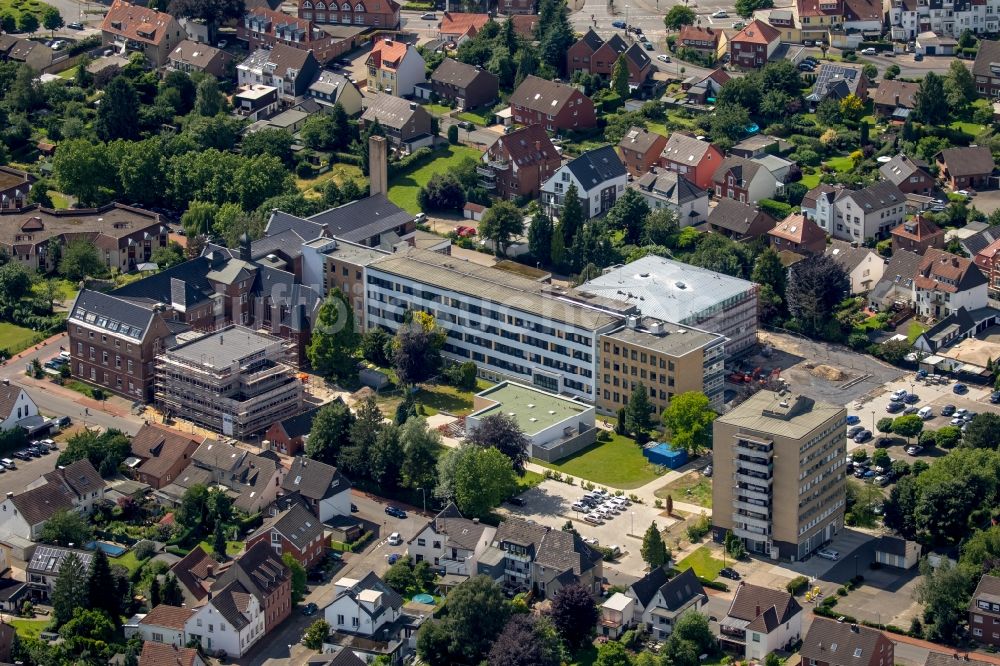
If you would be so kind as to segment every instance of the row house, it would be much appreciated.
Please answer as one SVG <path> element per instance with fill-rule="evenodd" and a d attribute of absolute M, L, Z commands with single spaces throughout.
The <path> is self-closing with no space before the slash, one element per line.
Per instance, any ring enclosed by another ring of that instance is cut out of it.
<path fill-rule="evenodd" d="M 298 0 L 298 16 L 303 19 L 314 21 L 319 24 L 341 24 L 346 27 L 350 26 L 368 28 L 396 29 L 400 23 L 400 4 L 393 0 L 344 0 L 340 2 L 335 0 Z"/>
<path fill-rule="evenodd" d="M 648 172 L 659 163 L 660 156 L 667 143 L 667 137 L 643 127 L 632 126 L 619 142 L 618 147 L 622 161 L 630 175 L 637 178 Z"/>
<path fill-rule="evenodd" d="M 175 18 L 169 14 L 121 0 L 115 0 L 105 15 L 101 25 L 102 42 L 103 46 L 112 46 L 119 55 L 126 55 L 130 52 L 142 52 L 153 66 L 158 68 L 167 64 L 170 54 L 178 44 L 188 38 L 185 30 Z"/>
<path fill-rule="evenodd" d="M 500 136 L 482 155 L 482 164 L 477 168 L 481 186 L 503 199 L 512 200 L 537 197 L 543 183 L 549 179 L 561 165 L 562 158 L 541 124 L 531 124 Z"/>
<path fill-rule="evenodd" d="M 246 43 L 249 50 L 253 52 L 261 48 L 273 48 L 279 44 L 302 51 L 312 51 L 315 58 L 320 64 L 325 64 L 354 48 L 352 37 L 341 37 L 326 30 L 304 16 L 299 18 L 263 7 L 258 7 L 248 11 L 237 25 L 237 39 Z M 386 2 L 392 0 L 380 0 Z"/>
<path fill-rule="evenodd" d="M 218 79 L 230 78 L 229 69 L 233 62 L 233 56 L 227 52 L 204 43 L 191 40 L 184 40 L 170 53 L 167 66 L 169 70 L 180 71 L 190 74 L 197 72 L 201 72 L 212 75 Z"/>
<path fill-rule="evenodd" d="M 981 577 L 971 598 L 968 609 L 969 617 L 969 624 L 974 640 L 990 646 L 1000 646 L 1000 577 L 986 574 Z"/>
<path fill-rule="evenodd" d="M 510 96 L 510 105 L 513 122 L 520 125 L 540 124 L 549 132 L 591 128 L 597 124 L 594 103 L 575 87 L 529 75 Z"/>
<path fill-rule="evenodd" d="M 977 95 L 988 99 L 995 99 L 1000 97 L 1000 41 L 980 40 L 979 46 L 973 66 L 972 71 L 974 77 Z"/>
<path fill-rule="evenodd" d="M 660 156 L 660 164 L 666 169 L 677 173 L 694 183 L 700 189 L 708 190 L 712 188 L 714 174 L 722 163 L 724 158 L 723 153 L 709 142 L 680 132 L 674 132 L 670 136 Z"/>
<path fill-rule="evenodd" d="M 172 482 L 189 463 L 197 448 L 204 443 L 205 438 L 191 435 L 154 423 L 145 423 L 132 438 L 131 454 L 138 462 L 132 468 L 132 475 L 135 480 L 149 485 L 155 489 L 160 489 Z"/>
<path fill-rule="evenodd" d="M 355 83 L 342 74 L 324 68 L 309 86 L 307 93 L 308 97 L 316 102 L 323 113 L 332 113 L 334 106 L 339 103 L 348 116 L 356 116 L 361 113 L 363 96 Z"/>
<path fill-rule="evenodd" d="M 771 199 L 779 189 L 779 182 L 764 164 L 757 161 L 735 156 L 731 156 L 724 159 L 714 172 L 712 180 L 716 197 L 734 199 L 742 203 L 754 204 L 763 199 Z"/>
<path fill-rule="evenodd" d="M 704 222 L 708 216 L 709 207 L 708 194 L 705 190 L 700 189 L 692 182 L 675 172 L 659 169 L 654 168 L 629 184 L 628 187 L 636 189 L 644 199 L 651 210 L 668 209 L 674 212 L 681 227 L 693 226 Z"/>

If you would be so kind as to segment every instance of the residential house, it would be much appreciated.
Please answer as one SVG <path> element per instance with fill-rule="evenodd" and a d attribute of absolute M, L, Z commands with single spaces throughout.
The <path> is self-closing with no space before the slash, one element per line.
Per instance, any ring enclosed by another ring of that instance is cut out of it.
<path fill-rule="evenodd" d="M 105 15 L 101 25 L 102 40 L 103 46 L 112 46 L 120 56 L 136 51 L 142 52 L 155 68 L 165 66 L 169 59 L 169 55 L 179 43 L 188 37 L 179 22 L 170 14 L 120 0 L 115 0 Z"/>
<path fill-rule="evenodd" d="M 16 494 L 10 492 L 0 506 L 0 533 L 12 535 L 28 541 L 37 541 L 44 525 L 58 510 L 70 511 L 74 508 L 72 500 L 57 484 L 46 484 L 32 489 L 28 489 Z"/>
<path fill-rule="evenodd" d="M 331 628 L 330 643 L 341 646 L 342 652 L 352 652 L 368 661 L 378 656 L 387 656 L 391 663 L 398 663 L 412 650 L 415 633 L 424 618 L 408 615 L 403 610 L 404 599 L 371 571 L 364 578 L 358 579 L 343 577 L 335 582 L 334 599 L 324 610 L 326 620 Z"/>
<path fill-rule="evenodd" d="M 538 16 L 533 12 L 530 14 L 515 14 L 506 19 L 513 22 L 515 32 L 518 36 L 523 37 L 529 40 L 534 40 L 535 30 L 538 20 Z M 522 0 L 504 0 L 504 2 L 521 2 Z M 533 2 L 533 0 L 523 0 L 527 2 Z"/>
<path fill-rule="evenodd" d="M 524 197 L 533 198 L 537 196 L 543 182 L 550 178 L 561 165 L 561 157 L 541 124 L 532 124 L 501 135 L 486 151 L 482 157 L 483 164 L 478 168 L 482 186 L 503 199 L 513 200 Z"/>
<path fill-rule="evenodd" d="M 541 597 L 550 597 L 567 585 L 578 584 L 595 595 L 599 593 L 603 574 L 601 554 L 586 544 L 578 534 L 555 529 L 528 522 L 519 518 L 511 517 L 501 523 L 497 529 L 492 547 L 502 553 L 496 565 L 486 565 L 480 561 L 480 572 L 488 571 L 511 590 L 536 590 Z"/>
<path fill-rule="evenodd" d="M 0 430 L 6 431 L 18 427 L 23 427 L 28 430 L 35 427 L 36 421 L 42 421 L 36 403 L 25 390 L 16 384 L 11 383 L 0 385 Z"/>
<path fill-rule="evenodd" d="M 423 106 L 381 91 L 372 101 L 362 114 L 360 121 L 362 129 L 376 120 L 385 130 L 387 140 L 394 149 L 404 154 L 433 143 L 432 118 Z"/>
<path fill-rule="evenodd" d="M 696 184 L 699 188 L 708 190 L 712 187 L 714 174 L 723 161 L 723 155 L 720 150 L 708 142 L 680 132 L 674 132 L 668 139 L 667 143 L 661 155 L 661 165 L 670 170 L 678 173 Z"/>
<path fill-rule="evenodd" d="M 677 215 L 679 226 L 684 227 L 695 225 L 705 221 L 708 216 L 709 205 L 707 192 L 699 188 L 692 182 L 675 172 L 671 171 L 658 170 L 654 167 L 640 178 L 629 183 L 628 187 L 636 189 L 642 196 L 651 210 L 666 208 L 671 210 Z"/>
<path fill-rule="evenodd" d="M 280 106 L 277 89 L 272 86 L 258 85 L 244 86 L 232 96 L 233 114 L 246 119 L 251 122 L 256 122 L 260 120 L 265 120 L 276 114 Z"/>
<path fill-rule="evenodd" d="M 447 574 L 470 576 L 476 574 L 479 558 L 493 542 L 496 528 L 482 523 L 477 519 L 468 519 L 462 516 L 454 503 L 450 503 L 408 542 L 408 556 L 414 565 L 423 561 L 430 563 L 435 570 L 442 570 Z"/>
<path fill-rule="evenodd" d="M 800 213 L 793 213 L 778 223 L 767 232 L 771 247 L 777 252 L 791 252 L 804 256 L 814 256 L 823 254 L 826 249 L 826 234 L 814 221 L 810 220 Z"/>
<path fill-rule="evenodd" d="M 729 39 L 730 61 L 732 65 L 744 69 L 760 69 L 766 64 L 777 49 L 780 43 L 780 31 L 762 21 L 755 19 Z"/>
<path fill-rule="evenodd" d="M 615 640 L 619 637 L 634 624 L 633 620 L 635 600 L 620 592 L 615 592 L 599 607 L 600 613 L 598 624 L 600 635 Z"/>
<path fill-rule="evenodd" d="M 445 11 L 438 25 L 438 35 L 440 39 L 453 42 L 457 45 L 474 37 L 486 24 L 490 19 L 489 15 L 485 14 Z"/>
<path fill-rule="evenodd" d="M 889 118 L 905 120 L 916 106 L 916 95 L 920 84 L 895 80 L 888 80 L 882 79 L 871 94 L 875 115 L 880 118 Z"/>
<path fill-rule="evenodd" d="M 776 137 L 763 134 L 754 134 L 733 145 L 729 154 L 750 159 L 758 159 L 785 154 L 791 151 L 792 145 L 785 140 Z"/>
<path fill-rule="evenodd" d="M 930 15 L 932 11 L 939 15 L 944 13 L 943 2 L 935 3 L 934 11 L 930 9 L 930 5 L 920 5 L 917 0 L 891 0 L 886 12 L 890 30 L 890 35 L 893 40 L 900 40 L 913 41 L 917 34 L 919 27 L 930 27 Z M 921 23 L 918 27 L 918 18 Z"/>
<path fill-rule="evenodd" d="M 930 220 L 919 213 L 914 218 L 906 220 L 891 230 L 893 252 L 903 249 L 923 255 L 928 248 L 945 249 L 945 232 Z"/>
<path fill-rule="evenodd" d="M 91 561 L 94 555 L 93 551 L 81 550 L 39 544 L 35 549 L 25 569 L 26 581 L 28 585 L 28 594 L 33 601 L 47 601 L 55 588 L 59 575 L 60 570 L 66 558 L 72 554 L 78 558 L 84 571 L 89 571 Z"/>
<path fill-rule="evenodd" d="M 212 585 L 210 599 L 216 599 L 221 591 L 235 584 L 240 586 L 258 602 L 263 622 L 263 630 L 265 634 L 271 632 L 291 614 L 292 605 L 291 590 L 291 571 L 268 544 L 259 542 L 248 546 L 240 556 L 235 559 L 229 567 L 219 573 Z"/>
<path fill-rule="evenodd" d="M 839 240 L 833 239 L 826 249 L 825 254 L 832 257 L 848 275 L 851 285 L 851 293 L 855 295 L 871 291 L 882 277 L 886 266 L 886 261 L 871 249 L 863 246 L 858 246 Z"/>
<path fill-rule="evenodd" d="M 940 34 L 933 31 L 925 31 L 917 35 L 915 42 L 914 53 L 924 55 L 931 55 L 950 56 L 955 55 L 958 44 L 956 39 L 945 34 Z"/>
<path fill-rule="evenodd" d="M 221 80 L 232 78 L 229 69 L 234 61 L 233 56 L 224 50 L 213 47 L 208 44 L 185 39 L 177 45 L 169 54 L 167 68 L 172 70 L 185 72 L 189 74 L 197 72 L 207 73 Z"/>
<path fill-rule="evenodd" d="M 176 666 L 205 666 L 205 662 L 201 657 L 197 650 L 193 648 L 172 646 L 153 641 L 145 641 L 139 658 L 138 666 L 161 666 L 165 665 Z"/>
<path fill-rule="evenodd" d="M 803 43 L 801 23 L 797 14 L 796 8 L 793 6 L 787 9 L 766 8 L 754 11 L 752 17 L 761 21 L 779 30 L 781 42 L 792 44 Z"/>
<path fill-rule="evenodd" d="M 752 158 L 752 161 L 762 166 L 769 171 L 779 185 L 783 186 L 793 169 L 797 169 L 796 163 L 788 159 L 773 154 L 765 153 L 765 154 Z"/>
<path fill-rule="evenodd" d="M 883 565 L 901 569 L 911 569 L 920 561 L 921 547 L 919 543 L 896 536 L 888 535 L 883 535 L 876 540 L 875 549 L 875 561 Z"/>
<path fill-rule="evenodd" d="M 138 208 L 112 203 L 97 208 L 63 209 L 49 209 L 36 204 L 24 205 L 20 208 L 0 209 L 0 247 L 10 258 L 31 271 L 51 272 L 57 268 L 58 254 L 52 254 L 53 244 L 58 244 L 61 250 L 74 241 L 80 240 L 92 245 L 97 249 L 99 257 L 107 268 L 126 273 L 135 271 L 138 264 L 150 261 L 153 252 L 167 245 L 169 230 L 158 214 Z"/>
<path fill-rule="evenodd" d="M 917 313 L 921 316 L 939 319 L 947 316 L 962 306 L 970 311 L 988 306 L 988 296 L 987 279 L 972 260 L 936 249 L 927 249 L 915 277 L 914 286 Z"/>
<path fill-rule="evenodd" d="M 132 455 L 141 461 L 132 471 L 133 478 L 156 489 L 160 489 L 172 482 L 189 464 L 194 453 L 205 441 L 204 437 L 189 435 L 158 424 L 146 422 L 132 438 L 131 449 Z"/>
<path fill-rule="evenodd" d="M 291 507 L 265 519 L 261 527 L 250 534 L 245 540 L 248 549 L 260 542 L 270 546 L 279 558 L 289 552 L 295 560 L 305 568 L 310 569 L 324 558 L 327 543 L 324 539 L 324 531 L 322 523 L 302 503 L 293 503 Z"/>
<path fill-rule="evenodd" d="M 917 272 L 923 260 L 923 256 L 903 250 L 894 253 L 886 265 L 883 275 L 869 295 L 869 303 L 876 310 L 889 308 L 896 305 L 912 307 L 915 301 L 915 295 L 914 284 Z"/>
<path fill-rule="evenodd" d="M 370 28 L 394 30 L 400 25 L 400 4 L 394 0 L 356 0 L 337 3 L 336 0 L 298 0 L 298 17 L 311 20 L 321 24 L 342 24 L 341 30 L 346 34 L 352 34 L 352 31 L 360 29 L 365 30 Z"/>
<path fill-rule="evenodd" d="M 955 661 L 960 660 L 968 666 L 988 666 L 991 662 L 980 659 L 970 658 L 968 651 L 963 654 L 948 652 L 943 652 L 929 651 L 924 662 L 924 666 L 954 666 Z"/>
<path fill-rule="evenodd" d="M 963 307 L 959 308 L 919 335 L 913 343 L 913 349 L 928 355 L 935 354 L 948 347 L 956 345 L 959 341 L 974 337 L 997 323 L 1000 312 L 992 307 L 988 307 L 970 311 Z"/>
<path fill-rule="evenodd" d="M 789 592 L 740 582 L 725 618 L 720 621 L 720 643 L 725 649 L 735 651 L 748 660 L 763 660 L 766 655 L 776 650 L 788 649 L 801 636 L 803 608 Z M 817 617 L 814 623 L 822 619 Z"/>
<path fill-rule="evenodd" d="M 591 218 L 604 214 L 613 206 L 617 199 L 624 191 L 627 180 L 627 173 L 623 164 L 612 146 L 606 145 L 601 147 L 587 151 L 560 167 L 541 187 L 542 203 L 549 215 L 557 218 L 564 203 L 565 195 L 571 185 L 575 185 L 585 216 Z"/>
<path fill-rule="evenodd" d="M 259 598 L 253 594 L 245 584 L 238 580 L 234 580 L 218 589 L 214 589 L 204 605 L 198 607 L 186 623 L 185 630 L 188 645 L 196 642 L 206 654 L 239 659 L 266 634 L 264 617 Z"/>
<path fill-rule="evenodd" d="M 170 646 L 174 648 L 181 648 L 186 645 L 185 628 L 187 622 L 196 611 L 192 609 L 173 606 L 161 603 L 149 611 L 138 623 L 138 635 L 145 641 L 152 641 Z"/>
<path fill-rule="evenodd" d="M 42 72 L 53 63 L 54 50 L 45 43 L 8 34 L 0 35 L 0 61 L 6 61 L 26 64 L 36 72 Z"/>
<path fill-rule="evenodd" d="M 336 516 L 346 516 L 351 514 L 350 493 L 351 484 L 339 471 L 336 467 L 301 456 L 296 456 L 281 485 L 282 494 L 298 493 L 305 499 L 308 508 L 322 522 L 328 522 Z"/>
<path fill-rule="evenodd" d="M 974 640 L 995 647 L 1000 645 L 1000 577 L 985 574 L 980 579 L 969 603 L 969 624 Z"/>
<path fill-rule="evenodd" d="M 730 80 L 731 76 L 720 67 L 703 76 L 695 75 L 690 77 L 682 83 L 682 88 L 687 92 L 687 98 L 697 104 L 706 105 L 714 104 L 717 97 L 726 81 Z"/>
<path fill-rule="evenodd" d="M 84 458 L 63 466 L 57 466 L 55 470 L 44 474 L 27 486 L 28 491 L 47 486 L 56 488 L 69 498 L 74 510 L 84 515 L 91 514 L 95 506 L 104 500 L 106 483 L 88 459 Z"/>
<path fill-rule="evenodd" d="M 803 640 L 800 652 L 803 663 L 812 664 L 816 666 L 892 666 L 894 662 L 894 642 L 878 630 L 852 623 L 816 616 Z"/>
<path fill-rule="evenodd" d="M 176 577 L 184 598 L 184 605 L 189 608 L 199 607 L 207 601 L 212 583 L 217 575 L 225 568 L 204 550 L 200 546 L 196 546 L 170 568 L 170 573 Z"/>
<path fill-rule="evenodd" d="M 795 10 L 801 24 L 801 39 L 809 41 L 828 41 L 831 29 L 839 29 L 843 21 L 844 9 L 842 0 L 797 0 Z"/>
<path fill-rule="evenodd" d="M 988 226 L 984 223 L 979 223 L 983 227 L 971 235 L 964 238 L 959 238 L 959 244 L 963 251 L 968 255 L 974 257 L 996 241 L 1000 239 L 1000 228 Z M 977 223 L 968 223 L 965 228 L 970 230 L 974 228 Z"/>
<path fill-rule="evenodd" d="M 513 122 L 522 125 L 540 124 L 549 132 L 590 128 L 597 124 L 593 102 L 575 87 L 529 75 L 510 96 L 510 104 Z"/>
<path fill-rule="evenodd" d="M 430 87 L 438 98 L 454 105 L 460 111 L 469 110 L 492 106 L 499 96 L 499 79 L 493 74 L 479 67 L 460 62 L 451 58 L 445 58 L 430 76 Z"/>
<path fill-rule="evenodd" d="M 628 587 L 624 594 L 635 602 L 633 621 L 649 626 L 655 640 L 665 640 L 672 632 L 677 620 L 684 614 L 690 611 L 697 611 L 708 602 L 708 597 L 693 570 L 689 568 L 669 579 L 664 567 L 654 567 L 651 571 Z"/>
<path fill-rule="evenodd" d="M 814 106 L 829 98 L 839 101 L 853 94 L 864 103 L 868 97 L 868 79 L 861 68 L 838 63 L 826 62 L 821 65 L 815 75 L 816 79 L 813 90 L 805 99 Z"/>
<path fill-rule="evenodd" d="M 881 181 L 860 190 L 842 190 L 837 193 L 834 201 L 835 223 L 832 229 L 826 229 L 833 237 L 855 242 L 862 242 L 871 238 L 883 238 L 904 219 L 906 213 L 905 196 L 896 185 L 888 181 Z"/>
<path fill-rule="evenodd" d="M 610 78 L 619 57 L 624 56 L 629 73 L 629 83 L 633 86 L 641 86 L 652 74 L 652 62 L 639 42 L 633 42 L 630 47 L 619 35 L 615 34 L 605 42 L 592 28 L 587 33 L 568 49 L 567 56 L 567 70 L 570 75 L 579 72 Z"/>
<path fill-rule="evenodd" d="M 227 443 L 207 439 L 195 452 L 192 458 L 191 466 L 207 473 L 212 483 L 224 486 L 237 495 L 233 505 L 248 513 L 255 513 L 274 500 L 281 483 L 284 468 L 269 457 L 260 456 Z"/>
<path fill-rule="evenodd" d="M 690 49 L 700 53 L 713 63 L 727 51 L 728 40 L 723 30 L 706 27 L 688 25 L 682 27 L 675 43 L 677 48 Z"/>
<path fill-rule="evenodd" d="M 734 240 L 740 241 L 758 238 L 768 233 L 776 225 L 776 220 L 757 206 L 725 197 L 720 199 L 708 217 L 708 227 L 711 232 L 722 234 Z"/>
<path fill-rule="evenodd" d="M 989 99 L 994 100 L 1000 97 L 1000 41 L 996 41 L 984 39 L 980 41 L 972 71 L 975 81 L 976 91 L 979 96 Z"/>
<path fill-rule="evenodd" d="M 26 206 L 29 192 L 36 178 L 27 172 L 6 166 L 0 166 L 0 210 L 11 208 L 16 209 Z"/>
<path fill-rule="evenodd" d="M 918 194 L 924 196 L 930 196 L 935 187 L 934 178 L 928 173 L 926 163 L 918 160 L 914 160 L 901 153 L 895 156 L 889 161 L 880 165 L 879 169 L 882 179 L 893 183 L 905 194 Z"/>
<path fill-rule="evenodd" d="M 800 206 L 800 210 L 805 216 L 814 221 L 829 234 L 835 225 L 836 211 L 834 204 L 836 197 L 844 188 L 838 185 L 819 184 L 805 194 Z"/>
<path fill-rule="evenodd" d="M 308 97 L 316 101 L 324 113 L 330 113 L 338 102 L 348 116 L 356 116 L 362 112 L 362 95 L 358 87 L 342 74 L 324 68 L 309 86 L 307 92 Z"/>
<path fill-rule="evenodd" d="M 320 71 L 320 65 L 311 51 L 305 51 L 279 43 L 270 48 L 259 48 L 236 67 L 239 86 L 265 85 L 276 88 L 280 99 L 289 104 L 297 103 L 307 94 L 309 87 Z"/>
<path fill-rule="evenodd" d="M 284 455 L 293 456 L 297 455 L 303 451 L 310 432 L 313 420 L 320 408 L 312 408 L 301 413 L 276 422 L 268 428 L 263 437 L 265 442 L 269 442 L 271 449 L 279 452 Z"/>
<path fill-rule="evenodd" d="M 861 33 L 866 36 L 878 39 L 882 36 L 885 13 L 881 0 L 844 0 L 844 11 L 842 28 L 845 33 Z"/>
<path fill-rule="evenodd" d="M 237 40 L 246 43 L 249 51 L 253 52 L 261 48 L 272 48 L 280 44 L 304 51 L 312 51 L 316 60 L 323 65 L 353 49 L 355 45 L 353 37 L 355 33 L 350 30 L 340 30 L 318 25 L 321 21 L 317 11 L 315 24 L 308 15 L 310 11 L 302 11 L 301 5 L 299 18 L 264 7 L 248 8 L 242 20 L 237 23 Z M 390 3 L 394 0 L 367 0 L 369 2 Z M 357 0 L 355 7 L 364 7 L 365 0 Z"/>
<path fill-rule="evenodd" d="M 953 190 L 974 189 L 986 189 L 990 187 L 989 181 L 994 169 L 993 157 L 989 147 L 983 146 L 949 148 L 941 151 L 935 158 L 939 172 L 939 176 L 944 183 Z"/>
<path fill-rule="evenodd" d="M 987 279 L 988 283 L 988 291 L 991 296 L 996 297 L 1000 294 L 1000 239 L 998 239 L 974 255 L 973 260 L 977 266 Z"/>
<path fill-rule="evenodd" d="M 765 198 L 769 199 L 773 197 L 778 189 L 778 181 L 770 171 L 761 163 L 739 157 L 728 156 L 715 169 L 712 180 L 716 196 L 735 199 L 743 203 L 755 204 Z"/>
<path fill-rule="evenodd" d="M 367 73 L 367 89 L 371 94 L 384 92 L 399 97 L 405 97 L 414 95 L 414 87 L 425 80 L 425 63 L 423 58 L 413 45 L 387 38 L 374 43 L 366 61 Z"/>
<path fill-rule="evenodd" d="M 622 161 L 630 174 L 637 178 L 648 172 L 659 163 L 660 156 L 667 143 L 667 137 L 644 128 L 632 126 L 620 141 L 618 145 Z"/>

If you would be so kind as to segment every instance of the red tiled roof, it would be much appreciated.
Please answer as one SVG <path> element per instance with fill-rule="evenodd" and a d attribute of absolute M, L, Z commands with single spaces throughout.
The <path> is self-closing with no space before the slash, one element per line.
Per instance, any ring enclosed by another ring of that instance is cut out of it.
<path fill-rule="evenodd" d="M 714 44 L 718 42 L 719 38 L 719 33 L 710 28 L 704 28 L 696 26 L 683 26 L 678 37 L 678 41 L 682 43 L 688 40 L 709 42 Z"/>
<path fill-rule="evenodd" d="M 136 41 L 153 44 L 160 44 L 167 35 L 167 28 L 172 23 L 176 25 L 176 21 L 168 14 L 144 7 L 130 4 L 121 0 L 115 0 L 105 17 L 101 27 L 102 31 L 114 33 Z"/>
<path fill-rule="evenodd" d="M 439 28 L 440 33 L 444 35 L 456 35 L 461 36 L 465 35 L 474 36 L 490 19 L 489 15 L 485 14 L 459 13 L 445 12 L 442 17 Z"/>
<path fill-rule="evenodd" d="M 160 604 L 151 610 L 140 622 L 140 624 L 179 630 L 183 630 L 187 620 L 197 612 L 192 609 Z"/>
<path fill-rule="evenodd" d="M 737 33 L 731 40 L 737 42 L 760 44 L 768 44 L 780 38 L 780 31 L 766 23 L 759 20 L 755 20 Z"/>
<path fill-rule="evenodd" d="M 408 45 L 405 43 L 388 39 L 376 42 L 373 46 L 367 62 L 371 66 L 378 68 L 382 68 L 395 69 L 406 54 Z"/>
<path fill-rule="evenodd" d="M 190 648 L 179 648 L 166 644 L 147 640 L 143 645 L 142 652 L 139 659 L 139 666 L 193 666 L 199 663 L 203 663 L 199 658 L 197 650 Z"/>
<path fill-rule="evenodd" d="M 821 238 L 825 239 L 825 233 L 818 225 L 801 214 L 791 214 L 772 229 L 767 234 L 800 244 L 807 244 Z"/>

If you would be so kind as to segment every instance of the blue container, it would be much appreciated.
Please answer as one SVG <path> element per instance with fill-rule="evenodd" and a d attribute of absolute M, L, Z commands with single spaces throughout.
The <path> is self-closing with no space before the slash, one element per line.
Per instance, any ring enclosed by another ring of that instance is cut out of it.
<path fill-rule="evenodd" d="M 687 451 L 684 449 L 676 449 L 669 443 L 663 442 L 644 449 L 643 454 L 650 463 L 664 466 L 672 469 L 676 469 L 684 465 L 688 461 Z"/>

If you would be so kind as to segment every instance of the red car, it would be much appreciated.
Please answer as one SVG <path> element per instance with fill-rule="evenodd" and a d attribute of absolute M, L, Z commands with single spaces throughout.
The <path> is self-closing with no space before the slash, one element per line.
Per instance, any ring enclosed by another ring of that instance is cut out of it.
<path fill-rule="evenodd" d="M 459 237 L 466 238 L 470 237 L 475 236 L 477 232 L 474 228 L 467 226 L 462 225 L 456 227 L 456 232 Z"/>

